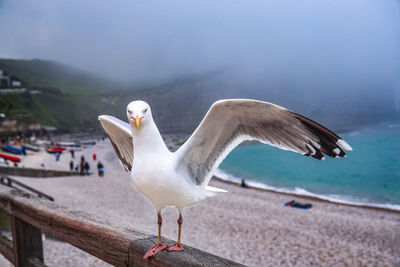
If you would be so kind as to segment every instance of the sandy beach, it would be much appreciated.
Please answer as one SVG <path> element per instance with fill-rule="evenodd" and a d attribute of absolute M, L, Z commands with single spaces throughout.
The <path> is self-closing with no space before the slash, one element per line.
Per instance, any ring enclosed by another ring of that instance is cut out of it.
<path fill-rule="evenodd" d="M 276 193 L 247 189 L 218 181 L 212 181 L 213 185 L 230 191 L 184 209 L 182 239 L 183 243 L 250 266 L 400 266 L 400 213 L 381 210 L 347 206 Z M 13 177 L 54 197 L 58 204 L 91 213 L 106 220 L 153 234 L 157 234 L 156 213 L 150 202 L 141 195 L 133 186 L 129 176 L 120 165 L 107 138 L 91 148 L 75 153 L 75 165 L 83 154 L 89 162 L 93 176 L 37 179 Z M 45 263 L 50 266 L 108 266 L 109 265 L 67 244 L 47 238 L 44 243 Z M 46 168 L 68 170 L 71 157 L 70 153 L 63 153 L 59 161 L 55 161 L 55 156 L 43 152 L 23 158 L 22 166 L 39 168 L 43 162 Z M 163 212 L 163 236 L 176 240 L 177 230 L 177 211 L 172 208 L 166 208 Z M 306 210 L 284 207 L 284 203 L 293 199 L 314 204 L 312 209 Z M 97 153 L 98 159 L 105 165 L 105 177 L 98 177 L 96 170 L 96 163 L 92 158 L 93 153 Z"/>

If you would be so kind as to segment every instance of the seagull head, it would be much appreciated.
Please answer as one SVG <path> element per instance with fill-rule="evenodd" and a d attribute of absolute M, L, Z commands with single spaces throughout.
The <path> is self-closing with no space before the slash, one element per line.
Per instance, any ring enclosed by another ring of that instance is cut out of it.
<path fill-rule="evenodd" d="M 130 124 L 133 129 L 135 129 L 139 130 L 141 126 L 141 125 L 145 125 L 147 120 L 151 120 L 152 118 L 150 106 L 145 102 L 140 100 L 136 101 L 134 101 L 129 103 L 127 107 L 127 116 Z"/>

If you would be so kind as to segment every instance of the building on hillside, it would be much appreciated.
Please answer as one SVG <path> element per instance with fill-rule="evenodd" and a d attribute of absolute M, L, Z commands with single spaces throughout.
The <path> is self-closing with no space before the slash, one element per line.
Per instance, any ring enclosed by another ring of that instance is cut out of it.
<path fill-rule="evenodd" d="M 3 76 L 1 77 L 0 78 L 0 87 L 9 87 L 10 85 L 10 80 L 8 76 Z"/>
<path fill-rule="evenodd" d="M 9 77 L 8 77 L 6 72 L 2 70 L 0 70 L 0 87 L 9 87 L 10 85 L 10 81 Z"/>
<path fill-rule="evenodd" d="M 41 91 L 36 89 L 32 89 L 28 91 L 31 93 L 29 94 L 40 94 L 43 92 Z"/>
<path fill-rule="evenodd" d="M 16 80 L 12 80 L 11 82 L 11 86 L 14 87 L 21 87 L 22 84 L 21 81 Z"/>
<path fill-rule="evenodd" d="M 25 88 L 4 88 L 0 89 L 0 94 L 16 93 L 23 93 L 27 91 L 27 89 Z"/>

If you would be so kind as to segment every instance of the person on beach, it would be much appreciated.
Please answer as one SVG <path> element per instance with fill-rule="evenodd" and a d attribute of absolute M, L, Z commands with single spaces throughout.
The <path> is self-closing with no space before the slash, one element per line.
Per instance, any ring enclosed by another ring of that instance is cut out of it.
<path fill-rule="evenodd" d="M 245 179 L 242 179 L 241 183 L 241 187 L 245 188 L 249 188 L 250 187 L 246 184 Z"/>
<path fill-rule="evenodd" d="M 96 161 L 97 157 L 96 153 L 93 153 L 93 160 Z"/>
<path fill-rule="evenodd" d="M 72 160 L 73 159 L 75 158 L 74 151 L 75 150 L 70 150 Z"/>
<path fill-rule="evenodd" d="M 308 203 L 305 204 L 297 202 L 295 200 L 291 200 L 293 201 L 290 201 L 284 204 L 285 207 L 289 206 L 290 207 L 303 209 L 307 209 L 312 208 L 312 204 Z"/>
<path fill-rule="evenodd" d="M 75 171 L 78 172 L 79 170 L 79 165 L 78 163 L 75 167 Z"/>
<path fill-rule="evenodd" d="M 56 161 L 59 161 L 61 153 L 62 152 L 56 152 Z"/>
<path fill-rule="evenodd" d="M 84 156 L 81 156 L 80 167 L 80 174 L 82 177 L 85 173 L 84 174 L 85 163 Z"/>
<path fill-rule="evenodd" d="M 73 171 L 74 167 L 74 164 L 72 160 L 71 160 L 69 165 L 70 167 L 70 171 Z"/>
<path fill-rule="evenodd" d="M 89 171 L 90 167 L 88 162 L 86 161 L 85 160 L 84 166 L 85 174 L 88 175 L 89 175 Z"/>
<path fill-rule="evenodd" d="M 97 165 L 98 170 L 98 174 L 101 178 L 102 177 L 104 176 L 104 168 L 103 164 L 99 161 Z"/>

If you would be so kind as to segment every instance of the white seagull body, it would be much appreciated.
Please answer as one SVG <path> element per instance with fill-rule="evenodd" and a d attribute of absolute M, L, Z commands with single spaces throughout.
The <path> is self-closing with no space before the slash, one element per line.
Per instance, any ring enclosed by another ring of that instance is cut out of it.
<path fill-rule="evenodd" d="M 350 146 L 341 138 L 326 128 L 313 121 L 279 106 L 266 102 L 242 99 L 233 100 L 221 100 L 214 103 L 192 136 L 175 152 L 170 152 L 166 146 L 153 120 L 149 105 L 142 101 L 133 101 L 127 107 L 128 124 L 114 117 L 105 115 L 99 116 L 102 125 L 107 133 L 117 155 L 126 171 L 130 171 L 133 182 L 139 191 L 151 201 L 158 213 L 159 239 L 156 245 L 146 253 L 145 257 L 153 256 L 161 250 L 182 250 L 180 243 L 180 232 L 182 221 L 181 212 L 182 208 L 212 196 L 217 192 L 227 192 L 224 190 L 207 186 L 215 170 L 222 161 L 237 145 L 246 140 L 257 140 L 263 143 L 299 153 L 319 159 L 325 159 L 323 154 L 333 157 L 346 157 L 344 150 L 353 150 Z M 160 239 L 161 219 L 161 209 L 166 206 L 174 206 L 178 208 L 180 214 L 178 219 L 179 227 L 177 244 L 169 247 L 161 243 Z"/>

